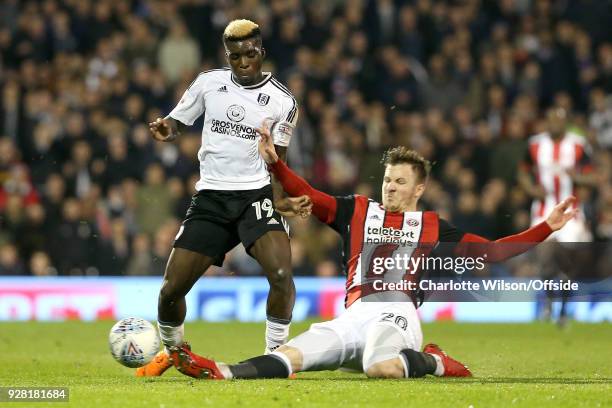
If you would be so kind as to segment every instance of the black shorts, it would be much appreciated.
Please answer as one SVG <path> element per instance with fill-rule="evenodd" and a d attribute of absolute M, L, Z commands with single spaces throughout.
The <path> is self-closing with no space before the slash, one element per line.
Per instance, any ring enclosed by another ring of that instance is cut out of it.
<path fill-rule="evenodd" d="M 288 234 L 288 225 L 284 219 L 273 207 L 272 186 L 268 185 L 260 189 L 235 191 L 213 190 L 201 190 L 193 196 L 185 218 L 174 241 L 174 247 L 187 249 L 196 252 L 215 258 L 215 265 L 222 266 L 225 254 L 241 242 L 248 251 L 255 241 L 269 231 L 282 231 Z"/>

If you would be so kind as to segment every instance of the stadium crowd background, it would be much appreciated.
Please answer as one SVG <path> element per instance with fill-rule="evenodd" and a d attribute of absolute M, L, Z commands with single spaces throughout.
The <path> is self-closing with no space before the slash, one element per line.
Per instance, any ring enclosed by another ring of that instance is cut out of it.
<path fill-rule="evenodd" d="M 588 139 L 599 180 L 599 189 L 578 191 L 597 240 L 612 239 L 612 10 L 609 2 L 596 0 L 406 1 L 382 0 L 317 1 L 141 0 L 62 0 L 27 1 L 5 0 L 0 6 L 0 275 L 162 275 L 174 238 L 190 200 L 198 173 L 197 151 L 200 144 L 201 119 L 175 144 L 153 143 L 146 123 L 168 113 L 198 72 L 225 65 L 220 35 L 226 23 L 235 18 L 251 18 L 261 24 L 267 56 L 266 67 L 291 89 L 300 105 L 300 120 L 289 151 L 289 164 L 317 187 L 335 194 L 361 193 L 379 198 L 380 156 L 387 146 L 406 144 L 434 162 L 433 173 L 423 203 L 463 229 L 494 238 L 528 227 L 530 198 L 516 185 L 517 167 L 526 152 L 526 138 L 544 129 L 543 112 L 548 106 L 564 106 L 571 114 L 570 127 Z M 334 276 L 340 274 L 337 234 L 313 220 L 292 220 L 294 275 Z M 259 266 L 239 248 L 229 255 L 225 266 L 212 273 L 248 275 L 258 273 Z"/>

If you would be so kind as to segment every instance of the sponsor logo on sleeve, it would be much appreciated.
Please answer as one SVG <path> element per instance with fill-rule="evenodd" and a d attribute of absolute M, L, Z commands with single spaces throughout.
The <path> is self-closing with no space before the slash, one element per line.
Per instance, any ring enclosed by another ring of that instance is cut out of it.
<path fill-rule="evenodd" d="M 292 128 L 286 124 L 282 124 L 282 123 L 276 127 L 277 131 L 278 132 L 286 135 L 291 136 L 292 132 Z"/>

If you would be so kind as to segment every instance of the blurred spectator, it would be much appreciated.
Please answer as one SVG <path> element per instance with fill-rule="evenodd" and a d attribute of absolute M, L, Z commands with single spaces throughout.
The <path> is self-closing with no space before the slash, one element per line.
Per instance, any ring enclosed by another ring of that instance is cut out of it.
<path fill-rule="evenodd" d="M 26 271 L 23 264 L 20 259 L 16 246 L 11 244 L 5 244 L 0 247 L 0 275 L 23 275 Z"/>
<path fill-rule="evenodd" d="M 29 271 L 31 275 L 36 276 L 53 276 L 57 275 L 57 270 L 52 266 L 50 257 L 44 252 L 40 251 L 32 254 L 29 265 Z"/>
<path fill-rule="evenodd" d="M 266 67 L 293 91 L 300 106 L 300 120 L 288 152 L 289 164 L 319 188 L 340 195 L 360 191 L 377 199 L 382 171 L 380 156 L 387 147 L 404 143 L 433 161 L 433 171 L 423 203 L 462 228 L 494 238 L 522 229 L 529 224 L 529 199 L 517 185 L 516 167 L 527 151 L 526 137 L 544 131 L 543 114 L 552 105 L 566 108 L 572 132 L 586 137 L 592 147 L 598 187 L 594 193 L 579 190 L 597 239 L 611 240 L 612 106 L 612 11 L 605 1 L 507 1 L 501 2 L 372 0 L 306 1 L 218 0 L 168 2 L 141 0 L 134 2 L 102 0 L 23 2 L 8 0 L 0 4 L 0 242 L 5 254 L 1 273 L 162 275 L 173 241 L 190 200 L 198 170 L 197 153 L 201 143 L 200 120 L 174 144 L 153 143 L 146 123 L 168 113 L 198 72 L 226 65 L 220 32 L 231 18 L 253 18 L 261 24 L 267 56 Z M 337 235 L 311 220 L 292 220 L 295 275 L 338 275 Z M 213 273 L 257 274 L 249 259 L 238 257 Z"/>
<path fill-rule="evenodd" d="M 4 85 L 2 95 L 2 108 L 0 118 L 0 135 L 4 135 L 14 140 L 16 140 L 20 133 L 20 127 L 23 123 L 22 112 L 20 105 L 20 90 L 19 83 L 15 81 L 7 81 Z"/>
<path fill-rule="evenodd" d="M 50 236 L 50 232 L 46 220 L 46 216 L 44 208 L 41 204 L 35 204 L 25 208 L 25 218 L 15 233 L 19 238 L 20 248 L 22 259 L 29 259 L 32 254 L 37 251 L 43 251 L 47 249 L 47 242 Z"/>
<path fill-rule="evenodd" d="M 168 192 L 165 182 L 164 170 L 162 166 L 158 164 L 151 164 L 146 170 L 144 183 L 138 188 L 137 197 L 137 208 L 136 215 L 138 224 L 141 230 L 148 234 L 153 234 L 163 225 L 172 214 L 172 198 Z"/>
<path fill-rule="evenodd" d="M 37 193 L 29 178 L 28 169 L 19 159 L 20 156 L 12 140 L 5 138 L 0 138 L 0 211 L 2 211 L 6 205 L 10 195 L 21 197 L 24 205 L 30 205 L 38 202 L 39 198 Z"/>
<path fill-rule="evenodd" d="M 122 218 L 116 218 L 111 221 L 111 234 L 109 239 L 101 241 L 97 253 L 98 260 L 97 265 L 100 275 L 121 275 L 125 274 L 129 262 L 130 250 L 130 243 L 125 222 Z"/>
<path fill-rule="evenodd" d="M 64 201 L 62 211 L 62 218 L 55 235 L 52 241 L 50 242 L 51 252 L 56 257 L 53 261 L 53 264 L 57 265 L 59 274 L 64 275 L 97 275 L 98 271 L 95 264 L 97 245 L 93 226 L 88 222 L 82 219 L 81 203 L 72 197 Z"/>
<path fill-rule="evenodd" d="M 189 36 L 186 25 L 181 20 L 176 20 L 171 23 L 170 29 L 168 34 L 161 42 L 159 46 L 158 57 L 159 67 L 168 80 L 172 82 L 177 82 L 185 73 L 190 74 L 196 71 L 200 64 L 200 54 L 198 44 Z"/>
<path fill-rule="evenodd" d="M 327 260 L 318 264 L 316 269 L 315 276 L 325 278 L 338 276 L 338 269 L 337 264 L 332 261 Z"/>
<path fill-rule="evenodd" d="M 292 268 L 293 268 L 292 272 L 294 276 L 307 276 L 312 274 L 308 261 L 305 250 L 304 245 L 301 241 L 293 239 L 291 243 Z"/>
<path fill-rule="evenodd" d="M 151 275 L 163 275 L 172 247 L 173 241 L 179 230 L 179 222 L 175 219 L 166 220 L 164 224 L 157 230 L 154 237 L 152 253 L 153 255 L 152 261 Z M 203 274 L 206 271 L 202 271 Z"/>
<path fill-rule="evenodd" d="M 145 276 L 152 273 L 152 266 L 153 262 L 151 252 L 151 246 L 149 236 L 146 234 L 137 234 L 132 241 L 132 247 L 131 256 L 128 263 L 126 273 L 127 275 L 136 276 Z"/>
<path fill-rule="evenodd" d="M 119 133 L 115 133 L 108 136 L 108 158 L 105 163 L 104 178 L 104 184 L 106 188 L 119 184 L 124 180 L 130 178 L 138 179 L 141 176 L 137 173 L 138 169 L 137 164 L 130 159 L 127 141 L 123 134 Z M 123 124 L 116 123 L 119 128 L 115 131 L 123 131 Z"/>
<path fill-rule="evenodd" d="M 424 91 L 424 98 L 426 106 L 430 108 L 436 108 L 441 110 L 445 113 L 450 113 L 451 109 L 461 102 L 463 95 L 459 83 L 449 75 L 449 70 L 446 64 L 446 61 L 442 55 L 436 54 L 429 60 L 429 73 L 430 77 Z"/>
<path fill-rule="evenodd" d="M 595 133 L 597 142 L 601 147 L 612 151 L 612 95 L 606 95 L 601 88 L 595 88 L 590 95 L 590 112 L 589 123 Z"/>

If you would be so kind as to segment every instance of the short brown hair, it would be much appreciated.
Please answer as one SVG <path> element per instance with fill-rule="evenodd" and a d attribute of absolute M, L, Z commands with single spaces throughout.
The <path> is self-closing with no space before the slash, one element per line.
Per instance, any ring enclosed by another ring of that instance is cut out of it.
<path fill-rule="evenodd" d="M 387 150 L 383 155 L 382 163 L 386 166 L 388 165 L 407 164 L 411 165 L 416 174 L 420 182 L 425 182 L 429 175 L 431 168 L 431 163 L 415 151 L 403 146 L 397 146 Z"/>

